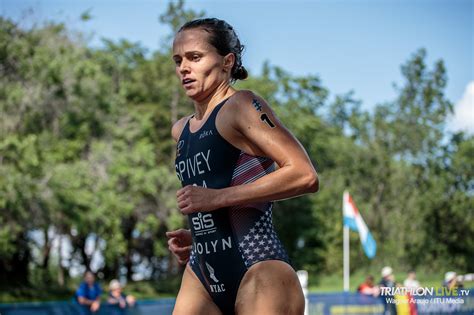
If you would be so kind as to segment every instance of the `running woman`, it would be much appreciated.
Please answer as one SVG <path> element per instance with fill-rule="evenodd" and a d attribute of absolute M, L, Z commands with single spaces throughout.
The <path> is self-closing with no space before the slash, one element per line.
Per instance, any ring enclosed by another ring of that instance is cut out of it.
<path fill-rule="evenodd" d="M 169 247 L 181 263 L 186 264 L 173 315 L 206 314 L 304 314 L 304 298 L 296 273 L 289 263 L 287 254 L 274 230 L 272 220 L 272 201 L 318 191 L 318 176 L 305 150 L 295 137 L 283 126 L 264 99 L 250 91 L 238 91 L 232 87 L 232 83 L 249 75 L 242 65 L 243 47 L 233 28 L 223 20 L 210 18 L 196 20 L 186 23 L 176 34 L 173 44 L 173 59 L 176 65 L 176 73 L 187 95 L 194 103 L 194 114 L 179 120 L 172 128 L 172 135 L 177 143 L 175 168 L 182 187 L 177 193 L 178 206 L 183 215 L 187 215 L 190 229 L 167 232 Z"/>

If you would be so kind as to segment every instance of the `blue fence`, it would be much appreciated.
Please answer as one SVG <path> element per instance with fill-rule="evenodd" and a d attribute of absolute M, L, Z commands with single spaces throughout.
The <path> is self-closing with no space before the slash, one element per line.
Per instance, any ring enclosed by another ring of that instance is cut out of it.
<path fill-rule="evenodd" d="M 0 315 L 83 315 L 90 314 L 74 301 L 68 302 L 57 302 L 27 303 L 5 304 L 0 304 Z M 92 314 L 97 315 L 162 315 L 171 314 L 174 306 L 175 300 L 174 298 L 166 298 L 168 299 L 163 299 L 148 301 L 138 301 L 135 307 L 123 310 L 115 306 L 102 303 L 99 311 Z"/>
<path fill-rule="evenodd" d="M 384 310 L 384 306 L 382 298 L 376 298 L 359 294 L 351 293 L 346 294 L 342 293 L 333 293 L 329 294 L 310 294 L 308 298 L 309 302 L 309 315 L 325 315 L 348 314 L 383 314 Z M 474 289 L 469 289 L 463 292 L 468 295 L 454 297 L 452 296 L 432 296 L 428 295 L 422 296 L 418 296 L 411 300 L 407 298 L 389 302 L 398 304 L 397 308 L 400 314 L 409 314 L 409 307 L 413 304 L 418 315 L 429 314 L 443 314 L 474 315 Z"/>
<path fill-rule="evenodd" d="M 309 315 L 363 314 L 383 314 L 384 306 L 381 298 L 375 298 L 353 293 L 331 293 L 329 294 L 311 294 L 308 296 L 309 308 Z M 429 296 L 417 297 L 410 302 L 416 305 L 418 314 L 445 314 L 470 315 L 474 314 L 474 288 L 465 296 L 452 297 L 442 296 Z M 30 303 L 4 304 L 0 305 L 0 315 L 71 315 L 82 314 L 80 306 L 73 302 L 46 302 L 44 303 Z M 139 301 L 135 307 L 123 311 L 111 305 L 103 304 L 98 312 L 93 314 L 102 315 L 166 315 L 171 314 L 175 300 L 170 298 L 150 301 Z M 400 309 L 403 308 L 403 303 L 410 303 L 409 300 L 398 299 Z"/>

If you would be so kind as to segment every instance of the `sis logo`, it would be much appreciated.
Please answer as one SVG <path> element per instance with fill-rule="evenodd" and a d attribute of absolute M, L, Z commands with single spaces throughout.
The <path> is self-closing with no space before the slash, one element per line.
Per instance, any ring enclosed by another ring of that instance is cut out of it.
<path fill-rule="evenodd" d="M 216 229 L 212 216 L 212 214 L 206 214 L 198 213 L 197 216 L 192 217 L 191 222 L 192 220 L 193 228 L 194 230 L 196 235 L 204 235 L 213 233 L 217 230 Z"/>

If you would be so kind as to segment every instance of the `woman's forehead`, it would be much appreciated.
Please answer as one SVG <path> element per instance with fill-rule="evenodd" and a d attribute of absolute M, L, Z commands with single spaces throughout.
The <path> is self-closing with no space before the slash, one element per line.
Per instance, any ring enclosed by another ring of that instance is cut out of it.
<path fill-rule="evenodd" d="M 209 35 L 205 30 L 198 28 L 195 29 L 185 30 L 178 33 L 175 37 L 173 44 L 173 52 L 185 53 L 187 51 L 207 51 L 213 49 L 212 45 L 208 43 Z"/>

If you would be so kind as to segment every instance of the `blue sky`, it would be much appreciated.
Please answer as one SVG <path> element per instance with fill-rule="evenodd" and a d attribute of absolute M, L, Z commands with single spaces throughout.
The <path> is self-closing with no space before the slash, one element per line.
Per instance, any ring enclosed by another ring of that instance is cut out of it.
<path fill-rule="evenodd" d="M 288 1 L 277 0 L 203 1 L 186 1 L 186 6 L 199 11 L 204 10 L 208 15 L 224 19 L 234 26 L 246 48 L 243 64 L 253 73 L 259 73 L 265 59 L 297 75 L 318 74 L 332 95 L 354 90 L 355 96 L 363 101 L 364 108 L 370 109 L 377 103 L 392 100 L 396 95 L 391 83 L 401 83 L 400 67 L 418 48 L 427 48 L 429 66 L 437 59 L 444 59 L 448 72 L 448 86 L 445 93 L 453 103 L 463 107 L 460 124 L 474 124 L 474 83 L 467 88 L 469 83 L 474 81 L 474 0 L 376 0 Z M 168 1 L 80 0 L 76 1 L 60 0 L 0 0 L 1 15 L 19 19 L 22 15 L 38 21 L 49 19 L 66 22 L 72 28 L 95 34 L 90 43 L 98 45 L 100 37 L 115 39 L 123 38 L 140 43 L 151 50 L 157 49 L 170 30 L 159 24 L 158 16 L 165 11 Z M 91 9 L 92 20 L 85 23 L 79 20 L 80 13 Z M 30 8 L 34 10 L 32 14 L 24 14 Z"/>

